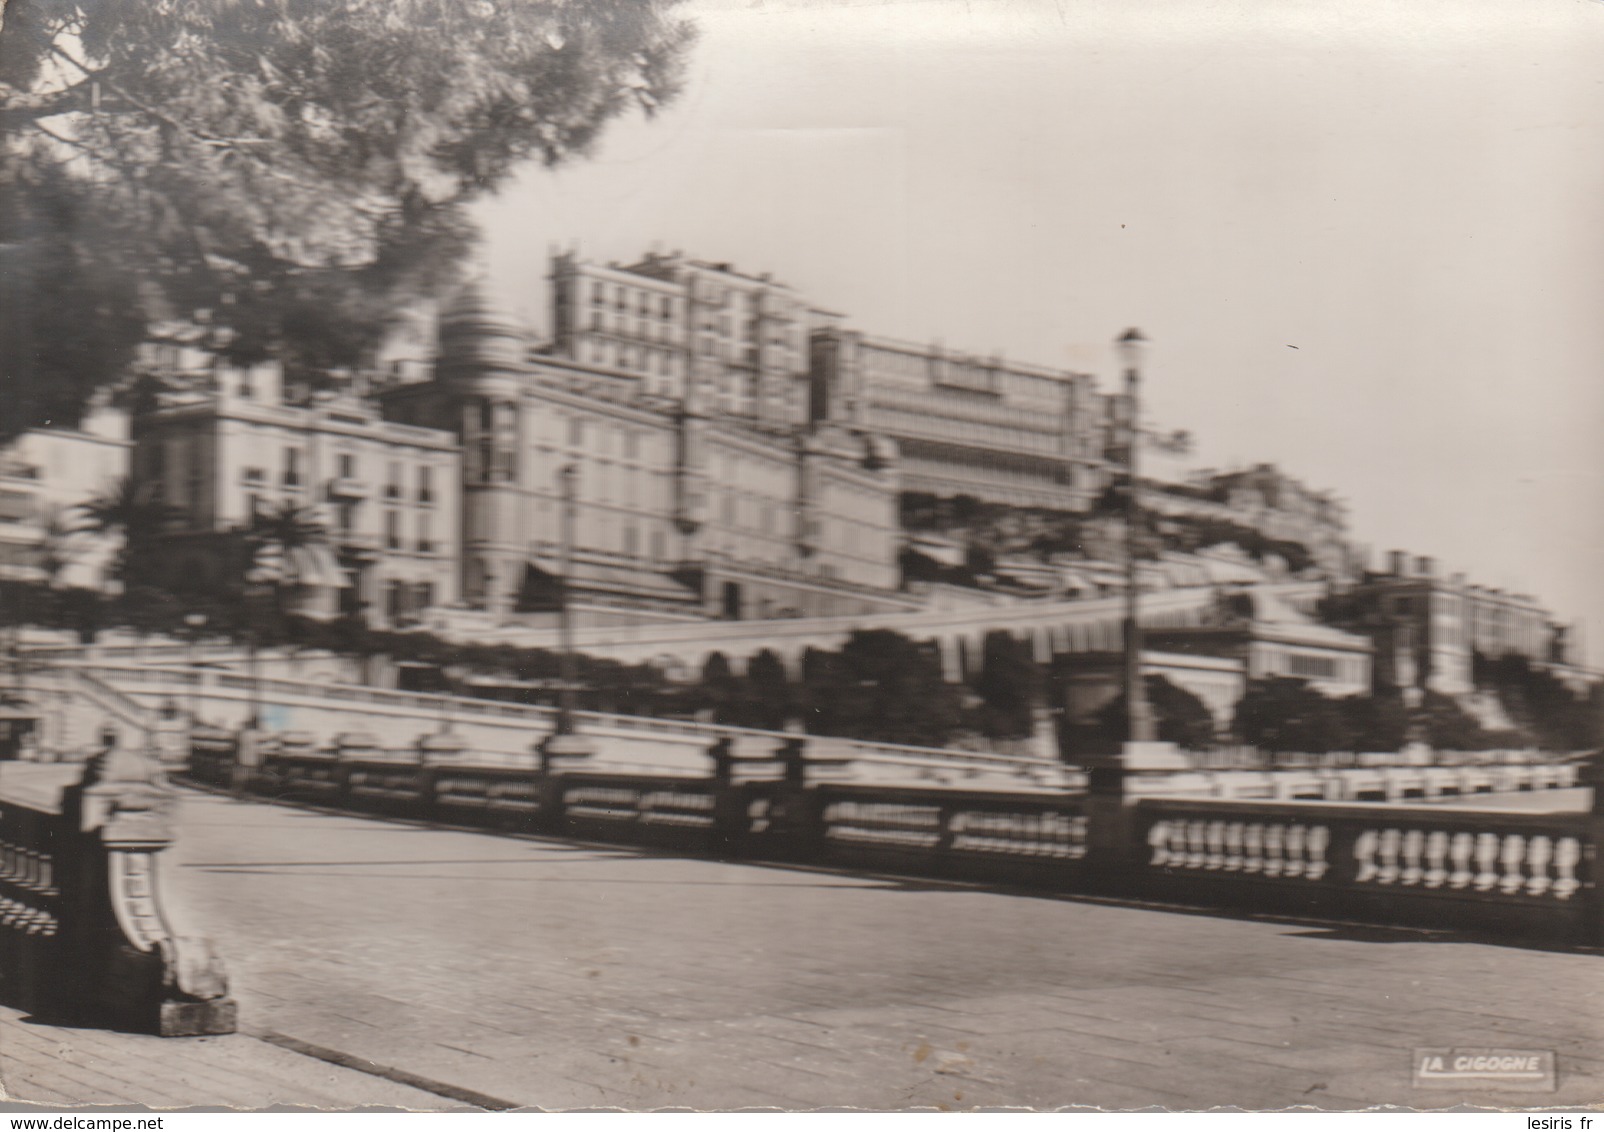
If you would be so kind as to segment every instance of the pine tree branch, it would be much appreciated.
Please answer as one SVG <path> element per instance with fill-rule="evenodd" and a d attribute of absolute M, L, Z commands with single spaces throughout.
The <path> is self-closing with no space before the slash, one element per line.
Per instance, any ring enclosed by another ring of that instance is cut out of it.
<path fill-rule="evenodd" d="M 104 88 L 145 114 L 204 145 L 222 148 L 268 144 L 268 139 L 240 138 L 221 138 L 199 131 L 133 95 L 123 87 L 109 79 L 103 77 L 103 72 L 94 71 L 53 42 L 47 42 L 42 45 L 52 54 L 68 63 L 90 80 L 99 82 Z M 80 83 L 69 89 L 76 89 L 84 84 Z"/>

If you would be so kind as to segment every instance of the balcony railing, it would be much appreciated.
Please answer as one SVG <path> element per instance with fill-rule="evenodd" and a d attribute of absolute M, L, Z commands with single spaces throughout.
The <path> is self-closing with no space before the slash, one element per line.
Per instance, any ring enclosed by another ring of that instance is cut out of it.
<path fill-rule="evenodd" d="M 335 476 L 328 481 L 327 490 L 329 498 L 355 500 L 366 499 L 371 493 L 371 486 L 366 480 L 352 476 Z"/>

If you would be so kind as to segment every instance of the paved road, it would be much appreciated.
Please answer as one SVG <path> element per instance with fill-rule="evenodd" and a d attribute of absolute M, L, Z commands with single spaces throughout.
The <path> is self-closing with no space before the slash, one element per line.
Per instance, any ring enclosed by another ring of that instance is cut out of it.
<path fill-rule="evenodd" d="M 804 871 L 691 860 L 383 823 L 187 793 L 169 887 L 182 919 L 212 935 L 229 961 L 246 1023 L 424 1077 L 523 1104 L 545 1107 L 927 1106 L 1318 1107 L 1574 1104 L 1604 1101 L 1604 959 L 1394 934 L 1249 921 Z M 1422 1092 L 1409 1085 L 1411 1050 L 1419 1046 L 1531 1047 L 1558 1050 L 1562 1085 L 1555 1095 Z"/>

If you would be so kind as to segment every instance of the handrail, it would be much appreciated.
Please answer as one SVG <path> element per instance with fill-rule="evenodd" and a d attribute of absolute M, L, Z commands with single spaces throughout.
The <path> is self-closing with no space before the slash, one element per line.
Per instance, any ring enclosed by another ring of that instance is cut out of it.
<path fill-rule="evenodd" d="M 1550 828 L 1573 833 L 1585 829 L 1589 819 L 1587 814 L 1563 811 L 1481 808 L 1460 811 L 1448 806 L 1408 806 L 1395 803 L 1337 803 L 1313 800 L 1224 799 L 1171 797 L 1137 799 L 1133 804 L 1138 813 L 1166 814 L 1174 812 L 1214 816 L 1238 816 L 1256 819 L 1279 817 L 1314 820 L 1479 827 L 1506 829 Z"/>

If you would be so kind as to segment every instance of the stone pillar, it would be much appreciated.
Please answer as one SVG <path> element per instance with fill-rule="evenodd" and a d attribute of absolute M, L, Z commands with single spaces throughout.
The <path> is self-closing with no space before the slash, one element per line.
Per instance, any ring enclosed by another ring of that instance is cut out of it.
<path fill-rule="evenodd" d="M 378 742 L 375 736 L 360 732 L 342 732 L 334 737 L 334 750 L 337 760 L 333 768 L 334 781 L 336 785 L 338 804 L 342 809 L 351 808 L 350 777 L 352 763 L 365 758 L 372 758 L 377 752 Z M 299 735 L 285 735 L 286 752 L 290 747 L 292 739 L 299 740 Z M 308 749 L 310 749 L 311 736 L 306 736 Z"/>
<path fill-rule="evenodd" d="M 1145 859 L 1146 845 L 1139 839 L 1133 809 L 1135 801 L 1128 788 L 1132 775 L 1170 773 L 1191 769 L 1188 761 L 1171 742 L 1126 742 L 1119 753 L 1088 757 L 1084 763 L 1087 775 L 1085 810 L 1087 821 L 1087 880 L 1090 885 L 1105 891 L 1127 892 Z"/>
<path fill-rule="evenodd" d="M 171 843 L 173 795 L 164 785 L 161 765 L 145 752 L 113 746 L 87 762 L 82 780 L 64 791 L 54 833 L 39 850 L 49 855 L 59 914 L 46 963 L 56 971 L 49 992 L 115 1025 L 171 1036 L 233 1033 L 237 1015 L 223 967 L 205 939 L 175 936 L 167 922 L 159 888 L 158 855 Z"/>
<path fill-rule="evenodd" d="M 239 731 L 235 748 L 235 758 L 230 768 L 229 787 L 235 795 L 243 795 L 251 786 L 260 774 L 267 754 L 277 743 L 276 737 L 255 728 L 247 727 Z"/>
<path fill-rule="evenodd" d="M 438 772 L 442 767 L 448 767 L 459 762 L 465 747 L 461 738 L 450 731 L 422 735 L 417 742 L 419 766 L 417 778 L 420 804 L 426 814 L 433 815 L 436 807 L 436 784 Z"/>
<path fill-rule="evenodd" d="M 188 754 L 191 742 L 191 721 L 182 713 L 160 716 L 151 728 L 150 746 L 162 766 L 169 771 L 182 769 L 188 763 Z"/>
<path fill-rule="evenodd" d="M 707 752 L 712 764 L 711 782 L 713 795 L 713 851 L 723 857 L 736 857 L 740 855 L 748 827 L 746 794 L 734 781 L 734 759 L 731 739 L 727 736 L 716 739 Z"/>
<path fill-rule="evenodd" d="M 1604 855 L 1604 753 L 1595 753 L 1579 768 L 1578 783 L 1591 787 L 1592 793 L 1588 826 L 1581 852 L 1584 861 L 1590 861 L 1595 870 Z M 1582 891 L 1590 895 L 1590 907 L 1585 909 L 1588 920 L 1583 933 L 1585 941 L 1594 946 L 1604 946 L 1604 886 L 1596 883 Z"/>
<path fill-rule="evenodd" d="M 807 779 L 806 736 L 797 736 L 784 740 L 774 754 L 783 767 L 783 779 L 776 787 L 771 798 L 769 835 L 782 855 L 796 859 L 812 859 L 818 856 L 823 840 L 823 816 L 816 793 L 810 789 Z"/>

